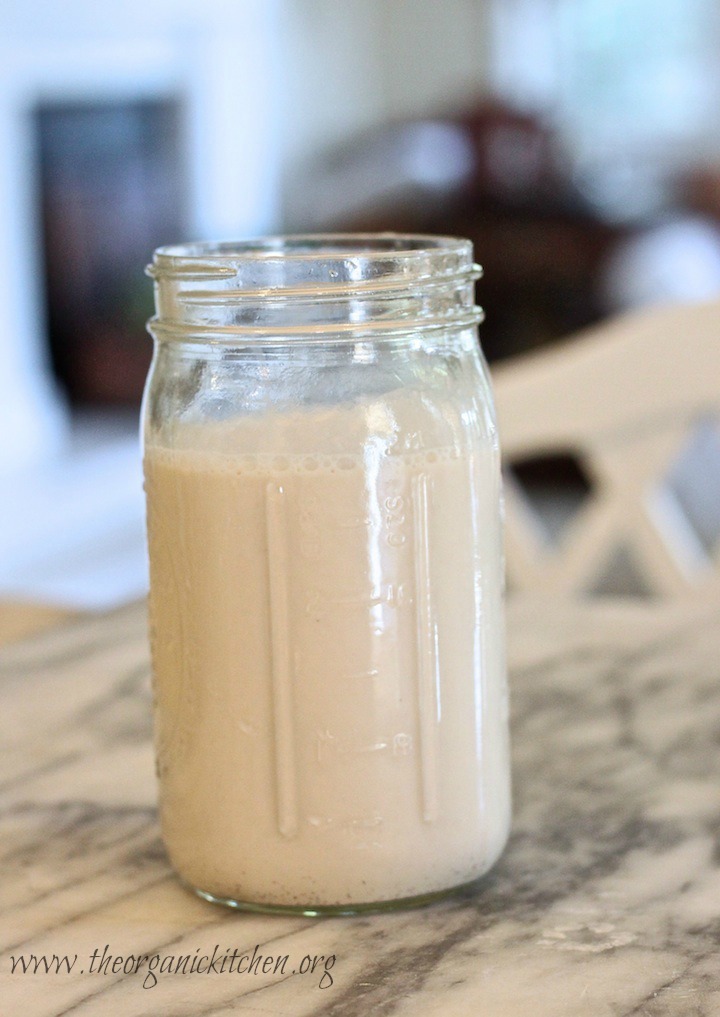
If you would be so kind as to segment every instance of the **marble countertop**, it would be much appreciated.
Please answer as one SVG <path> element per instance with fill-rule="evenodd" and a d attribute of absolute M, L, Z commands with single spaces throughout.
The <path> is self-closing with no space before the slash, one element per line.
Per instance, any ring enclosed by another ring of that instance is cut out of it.
<path fill-rule="evenodd" d="M 104 617 L 72 621 L 4 649 L 0 657 L 1 794 L 0 1013 L 33 1017 L 282 1015 L 456 1017 L 655 1017 L 720 1015 L 720 604 L 651 605 L 627 602 L 577 604 L 519 599 L 509 609 L 515 800 L 514 832 L 502 861 L 475 891 L 419 910 L 354 918 L 313 919 L 241 915 L 202 903 L 179 886 L 166 862 L 156 820 L 144 608 L 135 606 Z M 184 958 L 214 956 L 216 971 L 167 970 Z M 217 971 L 221 958 L 234 952 L 247 959 L 242 972 Z"/>

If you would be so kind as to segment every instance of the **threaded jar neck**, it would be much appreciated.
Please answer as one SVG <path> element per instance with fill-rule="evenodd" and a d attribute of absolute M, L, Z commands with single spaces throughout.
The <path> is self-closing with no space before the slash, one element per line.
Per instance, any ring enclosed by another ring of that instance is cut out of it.
<path fill-rule="evenodd" d="M 317 342 L 383 338 L 440 330 L 466 329 L 482 321 L 482 310 L 474 304 L 474 282 L 481 274 L 468 240 L 453 237 L 389 234 L 368 234 L 279 236 L 239 242 L 204 242 L 158 248 L 147 271 L 155 283 L 156 314 L 147 325 L 155 338 L 207 343 L 274 342 L 298 339 Z"/>

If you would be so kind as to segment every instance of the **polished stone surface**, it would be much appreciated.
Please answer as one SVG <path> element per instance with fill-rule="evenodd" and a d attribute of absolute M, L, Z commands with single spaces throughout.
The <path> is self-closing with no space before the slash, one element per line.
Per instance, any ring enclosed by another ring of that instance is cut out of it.
<path fill-rule="evenodd" d="M 678 606 L 621 602 L 580 604 L 519 599 L 509 607 L 515 818 L 509 847 L 495 870 L 472 893 L 412 912 L 321 920 L 241 915 L 205 904 L 181 889 L 169 870 L 158 834 L 150 727 L 150 703 L 144 611 L 136 606 L 110 616 L 68 623 L 5 649 L 0 657 L 0 780 L 2 831 L 0 842 L 0 1013 L 33 1017 L 282 1015 L 530 1017 L 713 1017 L 720 1008 L 720 604 L 699 601 Z M 217 946 L 216 967 L 235 950 L 255 960 L 256 972 L 189 972 L 187 967 Z M 69 957 L 73 971 L 19 973 L 32 957 Z M 187 956 L 185 974 L 160 969 Z M 121 971 L 148 955 L 137 973 Z M 264 974 L 257 954 L 273 958 Z M 292 974 L 316 958 L 315 970 Z"/>

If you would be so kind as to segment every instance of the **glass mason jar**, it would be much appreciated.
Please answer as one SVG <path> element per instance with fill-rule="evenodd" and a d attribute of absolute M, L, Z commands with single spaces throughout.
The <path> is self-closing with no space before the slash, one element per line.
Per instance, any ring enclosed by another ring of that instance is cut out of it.
<path fill-rule="evenodd" d="M 158 249 L 148 270 L 155 282 L 156 315 L 148 325 L 156 343 L 143 409 L 151 585 L 150 604 L 156 743 L 163 836 L 173 866 L 183 881 L 203 898 L 250 910 L 334 914 L 425 902 L 482 876 L 498 857 L 507 839 L 510 811 L 499 453 L 490 386 L 478 342 L 472 245 L 457 238 L 387 235 L 277 237 L 244 243 L 204 243 Z"/>

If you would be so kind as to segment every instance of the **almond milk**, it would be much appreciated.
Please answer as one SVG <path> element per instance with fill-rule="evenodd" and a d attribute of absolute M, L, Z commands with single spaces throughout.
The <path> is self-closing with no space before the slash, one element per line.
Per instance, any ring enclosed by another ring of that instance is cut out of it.
<path fill-rule="evenodd" d="M 372 407 L 356 406 L 343 412 L 306 410 L 253 422 L 232 421 L 178 429 L 174 449 L 149 445 L 145 462 L 151 571 L 151 613 L 157 749 L 163 833 L 173 865 L 187 884 L 215 897 L 269 906 L 335 908 L 428 895 L 473 880 L 490 868 L 505 844 L 510 818 L 497 450 L 461 437 L 450 442 L 441 426 L 437 446 L 429 441 L 426 423 L 422 449 L 356 442 Z"/>

